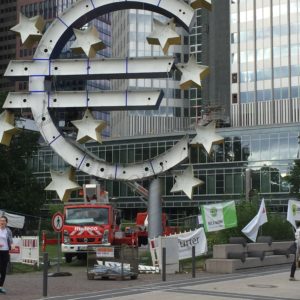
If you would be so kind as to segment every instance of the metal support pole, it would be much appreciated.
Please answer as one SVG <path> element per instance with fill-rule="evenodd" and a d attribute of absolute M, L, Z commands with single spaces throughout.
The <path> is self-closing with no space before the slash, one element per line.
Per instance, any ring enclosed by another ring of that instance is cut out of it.
<path fill-rule="evenodd" d="M 149 189 L 149 193 L 148 214 L 148 238 L 150 238 L 151 239 L 162 235 L 162 214 L 161 193 L 160 181 L 157 177 L 151 181 Z"/>
<path fill-rule="evenodd" d="M 57 273 L 61 272 L 60 271 L 61 256 L 60 245 L 60 232 L 58 232 L 57 235 Z"/>
<path fill-rule="evenodd" d="M 43 254 L 43 297 L 46 297 L 47 295 L 48 279 L 48 254 L 49 253 L 45 252 Z"/>
<path fill-rule="evenodd" d="M 120 246 L 121 256 L 121 280 L 124 280 L 124 246 L 122 245 Z"/>
<path fill-rule="evenodd" d="M 196 270 L 196 263 L 195 250 L 195 246 L 192 246 L 192 278 L 195 278 L 196 274 L 195 276 Z"/>
<path fill-rule="evenodd" d="M 252 170 L 248 168 L 245 171 L 245 195 L 246 201 L 247 201 L 251 200 L 249 196 L 249 194 L 252 188 Z"/>
<path fill-rule="evenodd" d="M 164 246 L 162 249 L 162 281 L 166 281 L 166 249 Z"/>

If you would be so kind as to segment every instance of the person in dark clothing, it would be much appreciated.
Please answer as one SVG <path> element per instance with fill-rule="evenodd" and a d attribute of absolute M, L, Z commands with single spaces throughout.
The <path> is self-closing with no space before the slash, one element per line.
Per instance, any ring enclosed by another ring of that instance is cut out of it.
<path fill-rule="evenodd" d="M 7 223 L 8 221 L 6 216 L 2 216 L 1 218 L 0 216 L 0 293 L 5 294 L 6 292 L 4 288 L 3 287 L 6 276 L 7 264 L 8 266 L 9 258 L 9 249 L 14 248 L 12 244 L 13 243 L 13 239 L 11 230 L 7 227 Z"/>
<path fill-rule="evenodd" d="M 299 244 L 300 242 L 300 228 L 299 224 L 297 224 L 297 228 L 295 232 L 295 241 L 291 246 L 289 249 L 289 252 L 295 255 L 295 258 L 291 266 L 290 277 L 289 281 L 295 281 L 295 274 L 297 266 L 300 246 Z"/>

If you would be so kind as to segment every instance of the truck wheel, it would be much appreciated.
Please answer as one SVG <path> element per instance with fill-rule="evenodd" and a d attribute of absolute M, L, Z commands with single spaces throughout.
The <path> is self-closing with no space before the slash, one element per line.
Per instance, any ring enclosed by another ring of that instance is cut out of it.
<path fill-rule="evenodd" d="M 131 275 L 130 277 L 132 280 L 137 279 L 138 275 Z"/>
<path fill-rule="evenodd" d="M 87 276 L 88 280 L 93 280 L 94 279 L 94 275 L 93 274 L 89 274 L 88 272 Z"/>
<path fill-rule="evenodd" d="M 65 254 L 65 259 L 66 263 L 71 263 L 72 261 L 72 255 L 70 254 Z"/>

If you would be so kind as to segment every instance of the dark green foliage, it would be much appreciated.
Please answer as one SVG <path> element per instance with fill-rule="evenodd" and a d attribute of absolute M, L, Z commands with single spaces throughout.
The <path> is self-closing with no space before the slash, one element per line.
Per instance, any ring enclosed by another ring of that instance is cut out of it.
<path fill-rule="evenodd" d="M 238 226 L 234 228 L 219 231 L 215 232 L 207 233 L 208 246 L 211 251 L 213 245 L 216 244 L 228 243 L 230 237 L 238 237 L 242 236 L 246 238 L 246 237 L 241 231 L 255 216 L 258 212 L 260 204 L 260 201 L 254 201 L 250 202 L 246 201 L 242 201 L 236 205 L 237 217 L 238 222 Z M 286 217 L 284 214 L 283 216 L 277 213 L 268 213 L 268 208 L 266 207 L 267 210 L 268 222 L 261 226 L 258 235 L 271 236 L 273 241 L 294 240 L 294 235 L 292 225 L 286 221 Z M 248 242 L 252 242 L 249 239 Z"/>
<path fill-rule="evenodd" d="M 39 134 L 30 132 L 20 131 L 21 132 L 12 138 L 10 146 L 8 147 L 1 144 L 0 149 L 0 209 L 15 212 L 32 215 L 39 215 L 41 206 L 44 202 L 45 196 L 43 189 L 36 179 L 33 175 L 28 163 L 29 159 L 38 148 L 38 144 Z M 4 94 L 0 94 L 0 105 L 4 102 L 5 96 Z"/>
<path fill-rule="evenodd" d="M 300 191 L 299 193 L 300 185 L 300 160 L 298 159 L 297 158 L 294 162 L 293 166 L 290 171 L 290 173 L 289 175 L 285 177 L 285 179 L 291 186 L 291 193 L 299 199 L 300 197 Z"/>

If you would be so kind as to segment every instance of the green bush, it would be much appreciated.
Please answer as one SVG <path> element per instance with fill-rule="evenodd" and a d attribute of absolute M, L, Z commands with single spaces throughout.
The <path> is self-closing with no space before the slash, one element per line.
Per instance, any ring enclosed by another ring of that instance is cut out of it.
<path fill-rule="evenodd" d="M 258 201 L 254 201 L 250 202 L 246 201 L 241 201 L 236 205 L 237 219 L 238 222 L 237 227 L 219 231 L 207 233 L 208 248 L 211 252 L 213 244 L 221 244 L 228 243 L 230 237 L 236 237 L 241 236 L 246 237 L 241 231 L 255 216 L 259 210 L 260 202 Z M 268 218 L 268 222 L 260 227 L 258 235 L 271 236 L 273 241 L 294 240 L 294 235 L 292 225 L 286 221 L 286 217 L 281 215 L 278 213 L 267 213 Z"/>

